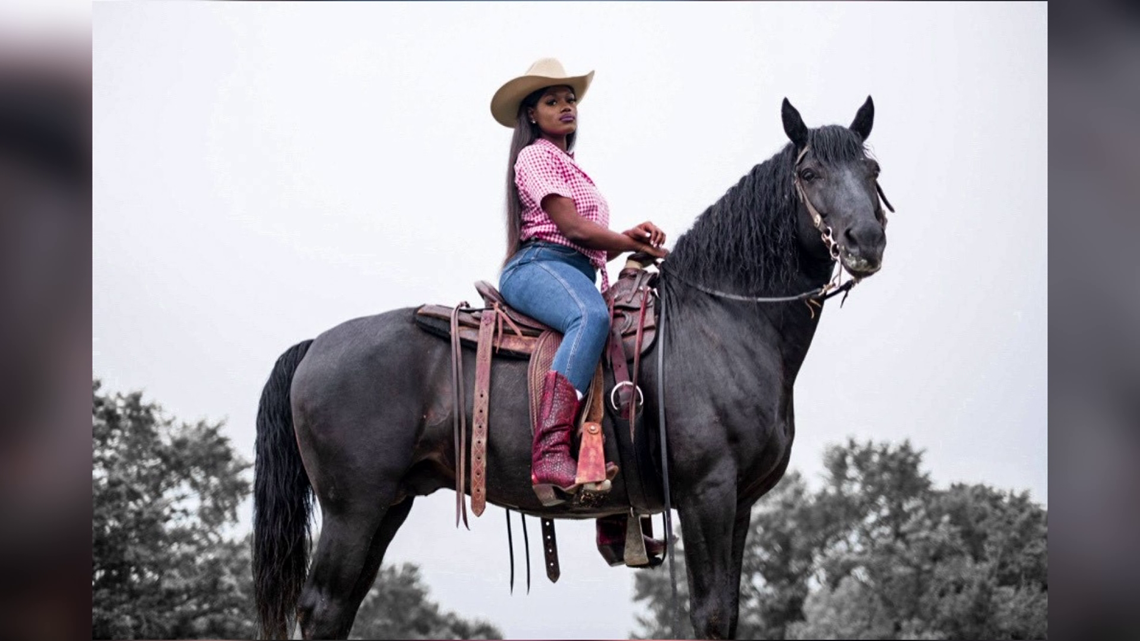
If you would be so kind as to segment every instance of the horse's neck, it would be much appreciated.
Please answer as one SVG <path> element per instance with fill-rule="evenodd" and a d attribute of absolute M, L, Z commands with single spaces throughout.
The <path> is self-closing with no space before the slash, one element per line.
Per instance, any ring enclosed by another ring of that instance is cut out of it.
<path fill-rule="evenodd" d="M 781 314 L 776 315 L 776 324 L 778 332 L 783 338 L 782 356 L 788 384 L 793 383 L 809 349 L 823 311 L 822 307 L 811 308 L 807 302 L 800 301 L 789 303 L 783 303 L 784 307 Z M 823 282 L 814 285 L 810 285 L 806 291 L 822 286 Z"/>
<path fill-rule="evenodd" d="M 757 357 L 753 362 L 765 362 L 760 356 L 762 352 L 777 353 L 782 364 L 781 371 L 789 385 L 793 383 L 809 349 L 822 312 L 821 308 L 809 309 L 807 302 L 745 302 L 719 298 L 675 281 L 669 284 L 669 311 L 675 325 L 667 331 L 681 340 L 713 335 L 722 340 L 731 341 L 735 349 L 756 353 Z M 819 288 L 826 282 L 826 277 L 820 277 L 820 273 L 814 274 L 801 273 L 793 280 L 796 294 Z"/>

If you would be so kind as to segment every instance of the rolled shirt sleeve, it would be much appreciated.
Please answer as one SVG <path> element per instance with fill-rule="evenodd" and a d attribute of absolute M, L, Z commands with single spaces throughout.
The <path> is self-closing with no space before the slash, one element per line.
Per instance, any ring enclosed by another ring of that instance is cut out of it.
<path fill-rule="evenodd" d="M 541 205 L 543 198 L 552 194 L 569 198 L 573 197 L 566 165 L 543 146 L 531 145 L 521 150 L 515 165 L 516 185 L 525 208 L 530 209 Z"/>

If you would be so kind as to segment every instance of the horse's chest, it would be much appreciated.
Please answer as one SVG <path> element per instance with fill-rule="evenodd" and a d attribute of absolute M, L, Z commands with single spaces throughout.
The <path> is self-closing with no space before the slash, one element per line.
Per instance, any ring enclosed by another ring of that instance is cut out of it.
<path fill-rule="evenodd" d="M 722 406 L 718 410 L 720 427 L 724 432 L 728 455 L 732 458 L 736 469 L 738 480 L 742 487 L 769 475 L 787 455 L 794 431 L 788 399 L 777 386 L 761 398 L 754 398 L 749 402 L 741 401 L 736 407 Z"/>

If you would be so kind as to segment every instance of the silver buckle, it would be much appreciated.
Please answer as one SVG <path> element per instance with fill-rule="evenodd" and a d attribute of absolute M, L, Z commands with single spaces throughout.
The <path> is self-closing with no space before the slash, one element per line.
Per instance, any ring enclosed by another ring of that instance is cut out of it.
<path fill-rule="evenodd" d="M 621 381 L 611 390 L 611 395 L 610 399 L 612 408 L 616 412 L 620 411 L 615 396 L 617 391 L 622 387 L 626 385 L 633 386 L 637 396 L 637 404 L 639 407 L 644 405 L 644 400 L 642 392 L 639 387 L 634 385 L 631 381 Z"/>

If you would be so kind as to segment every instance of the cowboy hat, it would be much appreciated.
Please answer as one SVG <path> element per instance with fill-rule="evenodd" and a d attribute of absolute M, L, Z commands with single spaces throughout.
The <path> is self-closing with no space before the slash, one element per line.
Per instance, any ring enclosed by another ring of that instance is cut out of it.
<path fill-rule="evenodd" d="M 583 98 L 593 78 L 594 70 L 583 76 L 568 76 L 560 62 L 553 58 L 542 58 L 533 63 L 524 75 L 515 78 L 502 85 L 493 96 L 491 103 L 491 112 L 496 121 L 509 128 L 514 128 L 520 104 L 526 96 L 535 91 L 546 87 L 566 85 L 571 87 L 579 101 Z"/>

